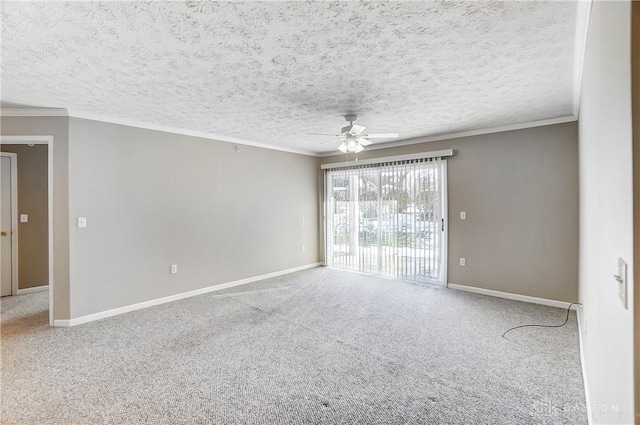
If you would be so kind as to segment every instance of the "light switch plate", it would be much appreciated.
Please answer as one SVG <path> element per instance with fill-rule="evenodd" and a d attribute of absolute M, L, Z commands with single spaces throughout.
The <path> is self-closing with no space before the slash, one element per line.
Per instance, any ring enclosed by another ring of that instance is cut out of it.
<path fill-rule="evenodd" d="M 622 303 L 624 308 L 627 309 L 627 264 L 622 258 L 618 258 L 618 276 L 620 277 L 619 281 L 617 278 L 618 290 L 618 294 L 619 298 Z"/>
<path fill-rule="evenodd" d="M 20 222 L 23 223 L 27 223 L 28 221 L 28 214 L 20 214 Z"/>
<path fill-rule="evenodd" d="M 465 211 L 461 211 L 460 214 L 460 219 L 462 220 L 466 220 L 466 213 Z"/>
<path fill-rule="evenodd" d="M 77 220 L 77 224 L 78 228 L 86 228 L 87 226 L 87 218 L 85 217 L 78 217 Z"/>

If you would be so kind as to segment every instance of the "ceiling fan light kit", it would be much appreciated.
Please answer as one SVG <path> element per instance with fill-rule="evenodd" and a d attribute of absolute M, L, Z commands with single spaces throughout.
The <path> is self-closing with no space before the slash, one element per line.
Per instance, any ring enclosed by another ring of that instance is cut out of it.
<path fill-rule="evenodd" d="M 346 153 L 358 153 L 365 149 L 364 148 L 362 144 L 357 140 L 354 138 L 349 137 L 349 138 L 341 143 L 341 144 L 338 148 L 341 152 Z"/>
<path fill-rule="evenodd" d="M 339 138 L 326 143 L 340 141 L 341 143 L 338 148 L 342 153 L 358 153 L 364 150 L 364 147 L 371 144 L 370 138 L 395 138 L 399 137 L 399 133 L 388 133 L 362 134 L 366 127 L 354 124 L 354 122 L 357 118 L 357 115 L 347 115 L 343 118 L 350 124 L 341 128 L 341 134 L 336 136 Z"/>

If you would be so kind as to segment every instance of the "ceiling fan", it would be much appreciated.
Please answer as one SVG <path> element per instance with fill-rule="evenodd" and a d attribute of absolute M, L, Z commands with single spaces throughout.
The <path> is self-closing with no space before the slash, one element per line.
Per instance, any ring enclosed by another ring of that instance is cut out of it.
<path fill-rule="evenodd" d="M 344 118 L 349 124 L 346 126 L 341 128 L 341 134 L 335 135 L 338 139 L 331 140 L 321 144 L 340 142 L 339 150 L 344 153 L 360 153 L 365 147 L 373 143 L 368 139 L 377 138 L 395 138 L 399 137 L 399 133 L 385 133 L 363 134 L 366 127 L 359 125 L 353 123 L 357 120 L 357 115 L 345 115 Z M 313 134 L 320 134 L 318 133 L 310 133 Z"/>

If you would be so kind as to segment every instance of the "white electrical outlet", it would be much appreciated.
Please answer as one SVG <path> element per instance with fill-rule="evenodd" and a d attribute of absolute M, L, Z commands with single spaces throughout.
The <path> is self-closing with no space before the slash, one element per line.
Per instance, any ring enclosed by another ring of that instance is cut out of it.
<path fill-rule="evenodd" d="M 78 217 L 77 220 L 77 227 L 80 228 L 86 228 L 87 226 L 87 218 L 85 217 Z"/>
<path fill-rule="evenodd" d="M 178 272 L 177 265 L 171 265 L 170 270 L 171 274 L 176 274 Z"/>
<path fill-rule="evenodd" d="M 28 221 L 28 214 L 21 214 L 20 217 L 20 222 L 23 223 L 27 223 Z"/>
<path fill-rule="evenodd" d="M 461 257 L 459 261 L 460 266 L 465 266 L 466 264 L 466 259 L 462 257 Z"/>
<path fill-rule="evenodd" d="M 304 253 L 306 249 L 305 245 L 304 244 L 303 246 L 302 244 L 301 249 Z"/>
<path fill-rule="evenodd" d="M 624 308 L 627 309 L 627 264 L 622 258 L 618 258 L 618 274 L 614 276 L 618 286 L 618 294 L 619 298 L 622 303 Z"/>
<path fill-rule="evenodd" d="M 466 220 L 466 213 L 465 211 L 461 211 L 460 214 L 460 219 L 462 220 Z"/>

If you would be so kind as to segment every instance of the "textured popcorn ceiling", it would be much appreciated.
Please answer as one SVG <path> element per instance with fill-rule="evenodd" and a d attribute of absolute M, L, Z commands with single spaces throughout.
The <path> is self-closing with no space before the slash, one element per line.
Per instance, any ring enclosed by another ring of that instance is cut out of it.
<path fill-rule="evenodd" d="M 67 109 L 153 124 L 204 132 L 287 148 L 316 152 L 336 150 L 336 146 L 319 143 L 332 138 L 305 134 L 309 132 L 337 133 L 344 123 L 343 114 L 354 111 L 368 132 L 400 132 L 403 139 L 572 115 L 573 67 L 576 13 L 576 2 L 500 2 L 496 1 L 422 2 L 387 2 L 222 2 L 44 2 L 2 3 L 2 31 L 1 98 L 3 103 Z"/>

